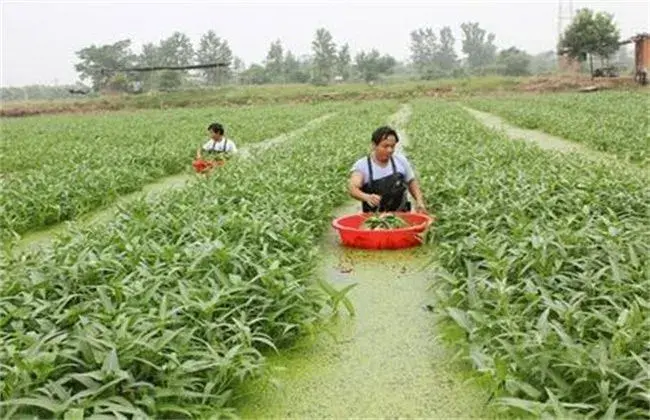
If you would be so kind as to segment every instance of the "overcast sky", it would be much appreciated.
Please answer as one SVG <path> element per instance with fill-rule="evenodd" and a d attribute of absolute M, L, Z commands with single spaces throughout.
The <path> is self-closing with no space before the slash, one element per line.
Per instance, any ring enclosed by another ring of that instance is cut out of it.
<path fill-rule="evenodd" d="M 460 23 L 467 21 L 478 21 L 487 31 L 495 33 L 498 48 L 515 46 L 534 53 L 555 48 L 557 33 L 558 0 L 534 1 L 517 0 L 449 1 L 430 0 L 408 1 L 361 0 L 281 1 L 136 1 L 130 4 L 125 1 L 25 1 L 1 0 L 2 62 L 0 80 L 1 86 L 18 86 L 30 84 L 70 84 L 79 79 L 73 65 L 78 61 L 74 52 L 89 45 L 112 43 L 124 38 L 132 38 L 135 53 L 147 42 L 157 42 L 177 31 L 186 32 L 196 46 L 202 34 L 211 29 L 228 41 L 235 55 L 243 59 L 246 65 L 263 60 L 272 40 L 281 39 L 283 46 L 298 55 L 310 53 L 310 44 L 318 26 L 329 29 L 338 45 L 348 41 L 353 56 L 357 51 L 376 48 L 401 60 L 409 57 L 409 34 L 412 30 L 429 26 L 437 31 L 446 24 L 452 27 L 460 56 Z M 573 1 L 573 8 L 587 7 L 613 13 L 624 37 L 649 30 L 649 1 L 592 0 L 588 1 Z"/>

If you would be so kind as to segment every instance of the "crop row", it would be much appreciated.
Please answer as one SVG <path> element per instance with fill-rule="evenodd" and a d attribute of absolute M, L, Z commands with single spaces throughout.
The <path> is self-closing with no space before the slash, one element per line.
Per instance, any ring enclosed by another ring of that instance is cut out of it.
<path fill-rule="evenodd" d="M 228 109 L 224 108 L 193 110 L 151 111 L 122 115 L 81 117 L 77 116 L 32 118 L 9 121 L 3 125 L 3 140 L 7 146 L 2 160 L 3 170 L 0 229 L 7 234 L 12 231 L 20 233 L 72 219 L 115 201 L 118 196 L 139 190 L 145 185 L 165 176 L 191 170 L 191 162 L 198 146 L 206 141 L 208 124 L 216 120 L 225 124 L 226 136 L 236 141 L 239 146 L 260 141 L 297 128 L 328 111 L 328 106 L 268 106 L 256 108 Z"/>
<path fill-rule="evenodd" d="M 343 184 L 352 161 L 366 149 L 371 131 L 397 108 L 393 101 L 356 105 L 321 127 L 310 129 L 302 136 L 259 154 L 256 159 L 231 161 L 206 180 L 156 197 L 131 203 L 114 222 L 60 237 L 50 249 L 17 257 L 6 253 L 0 288 L 0 416 L 21 413 L 49 416 L 66 414 L 178 417 L 212 414 L 229 414 L 233 387 L 260 371 L 264 360 L 259 351 L 288 342 L 318 320 L 329 299 L 314 277 L 318 240 L 330 220 L 333 208 L 347 199 Z"/>
<path fill-rule="evenodd" d="M 477 109 L 499 115 L 513 124 L 530 129 L 537 129 L 562 138 L 581 143 L 596 150 L 612 154 L 621 159 L 647 166 L 650 162 L 650 116 L 646 94 L 638 92 L 603 92 L 595 94 L 565 94 L 522 96 L 499 99 L 469 99 L 466 104 Z"/>
<path fill-rule="evenodd" d="M 436 310 L 448 326 L 446 335 L 462 346 L 464 354 L 477 370 L 491 379 L 495 395 L 507 406 L 540 415 L 544 410 L 566 419 L 566 410 L 583 415 L 637 418 L 648 415 L 650 376 L 650 264 L 648 176 L 632 169 L 591 163 L 585 159 L 552 154 L 522 142 L 511 141 L 483 127 L 460 108 L 427 101 L 417 101 L 409 129 L 414 160 L 422 175 L 422 185 L 438 218 L 433 239 L 437 247 L 434 288 L 438 293 Z"/>

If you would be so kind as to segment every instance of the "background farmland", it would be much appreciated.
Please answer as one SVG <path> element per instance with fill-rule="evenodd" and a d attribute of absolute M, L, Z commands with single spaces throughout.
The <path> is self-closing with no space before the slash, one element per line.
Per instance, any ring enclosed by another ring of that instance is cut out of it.
<path fill-rule="evenodd" d="M 422 297 L 431 301 L 430 330 L 448 341 L 493 397 L 491 406 L 509 407 L 513 413 L 642 416 L 648 413 L 649 301 L 647 91 L 637 89 L 599 92 L 437 98 L 391 98 L 311 103 L 130 111 L 84 115 L 36 116 L 3 121 L 2 225 L 4 244 L 0 301 L 1 326 L 0 373 L 1 414 L 125 414 L 181 416 L 237 414 L 237 388 L 263 375 L 269 348 L 284 350 L 307 332 L 317 330 L 342 299 L 319 271 L 318 247 L 337 207 L 346 203 L 346 174 L 353 161 L 367 152 L 370 131 L 394 115 L 402 115 L 393 121 L 409 141 L 406 149 L 418 172 L 430 211 L 437 219 L 427 243 L 421 249 L 429 263 L 424 275 L 435 292 Z M 245 153 L 204 180 L 192 174 L 190 163 L 208 121 L 220 120 Z M 598 152 L 599 159 L 584 153 L 546 150 L 539 144 L 517 140 L 480 123 L 467 109 L 486 110 L 516 125 L 542 130 Z M 135 191 L 162 179 L 156 195 L 137 194 L 100 223 L 74 223 Z M 32 231 L 57 227 L 46 246 L 30 250 L 24 247 Z M 185 179 L 181 187 L 165 188 L 168 176 Z"/>
<path fill-rule="evenodd" d="M 551 4 L 450 4 L 339 6 L 308 5 L 267 5 L 138 3 L 60 3 L 6 2 L 1 9 L 3 62 L 0 113 L 0 418 L 124 419 L 163 418 L 650 418 L 650 105 L 646 83 L 650 35 L 637 33 L 647 6 L 625 2 L 598 3 L 618 14 L 574 8 L 572 0 L 557 0 L 557 34 L 548 33 Z M 399 132 L 398 150 L 412 162 L 433 222 L 417 248 L 387 251 L 343 248 L 331 221 L 361 209 L 346 191 L 351 165 L 371 150 L 371 132 L 386 123 Z M 191 163 L 212 122 L 221 122 L 239 152 L 209 174 L 196 174 Z M 330 20 L 338 31 L 321 26 Z"/>

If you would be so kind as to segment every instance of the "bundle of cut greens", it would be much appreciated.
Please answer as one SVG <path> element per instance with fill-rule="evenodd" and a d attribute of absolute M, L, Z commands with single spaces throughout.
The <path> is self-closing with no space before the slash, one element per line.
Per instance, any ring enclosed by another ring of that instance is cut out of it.
<path fill-rule="evenodd" d="M 385 214 L 377 214 L 366 219 L 363 224 L 363 227 L 369 230 L 383 230 L 396 229 L 406 227 L 409 225 L 403 219 L 391 213 L 387 213 Z"/>

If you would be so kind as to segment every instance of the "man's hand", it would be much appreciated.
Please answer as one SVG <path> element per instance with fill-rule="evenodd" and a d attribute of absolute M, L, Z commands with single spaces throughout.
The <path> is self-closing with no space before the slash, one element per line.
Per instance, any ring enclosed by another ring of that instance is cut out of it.
<path fill-rule="evenodd" d="M 366 194 L 364 198 L 367 203 L 372 206 L 375 207 L 379 206 L 379 205 L 381 201 L 381 196 L 374 194 Z"/>
<path fill-rule="evenodd" d="M 423 213 L 427 214 L 428 213 L 425 205 L 424 202 L 420 201 L 417 201 L 415 207 L 415 212 L 419 213 Z"/>

